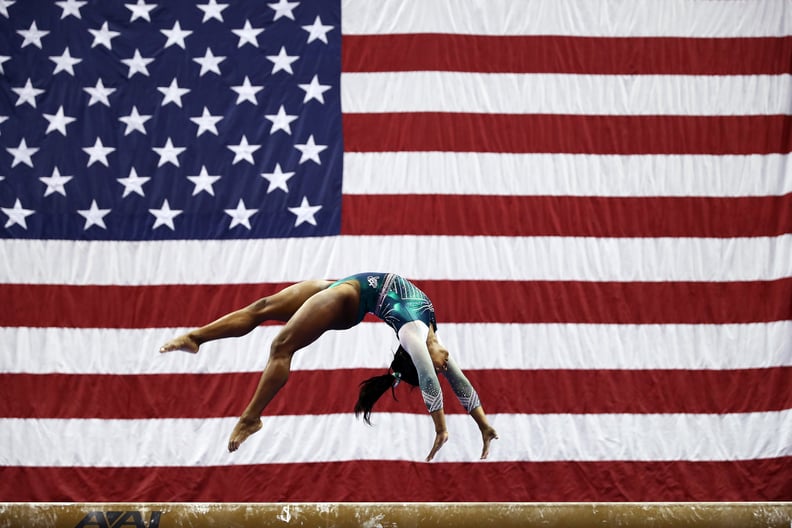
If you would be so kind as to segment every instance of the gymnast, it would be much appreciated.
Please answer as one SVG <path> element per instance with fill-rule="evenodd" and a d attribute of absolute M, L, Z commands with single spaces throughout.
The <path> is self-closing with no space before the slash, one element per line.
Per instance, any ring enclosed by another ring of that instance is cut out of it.
<path fill-rule="evenodd" d="M 394 388 L 401 380 L 420 387 L 424 402 L 435 426 L 435 441 L 425 461 L 431 461 L 448 439 L 442 395 L 437 372 L 444 374 L 459 400 L 479 427 L 483 443 L 481 460 L 488 456 L 491 441 L 498 438 L 495 429 L 489 424 L 476 392 L 436 335 L 437 326 L 434 309 L 428 297 L 411 282 L 393 273 L 360 273 L 336 281 L 312 280 L 297 283 L 167 342 L 160 348 L 160 352 L 181 351 L 197 353 L 200 345 L 208 341 L 245 335 L 265 321 L 272 320 L 286 322 L 272 342 L 268 361 L 253 396 L 230 435 L 228 450 L 233 453 L 250 436 L 262 428 L 261 413 L 289 378 L 291 359 L 295 352 L 318 339 L 325 331 L 348 329 L 361 322 L 366 313 L 372 313 L 394 329 L 400 344 L 388 373 L 362 381 L 354 412 L 368 423 L 374 404 L 389 388 Z"/>

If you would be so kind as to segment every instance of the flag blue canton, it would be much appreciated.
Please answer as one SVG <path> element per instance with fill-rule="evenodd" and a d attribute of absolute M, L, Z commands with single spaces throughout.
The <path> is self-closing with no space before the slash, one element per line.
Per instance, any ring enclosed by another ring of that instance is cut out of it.
<path fill-rule="evenodd" d="M 333 235 L 339 233 L 343 147 L 339 88 L 341 34 L 339 1 L 284 1 L 153 1 L 0 0 L 0 211 L 0 236 L 7 238 L 117 240 L 247 238 Z"/>

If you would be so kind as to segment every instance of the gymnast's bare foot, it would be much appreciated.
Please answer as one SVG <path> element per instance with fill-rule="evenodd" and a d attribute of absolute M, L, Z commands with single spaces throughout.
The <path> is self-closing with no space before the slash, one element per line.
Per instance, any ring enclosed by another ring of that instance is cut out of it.
<path fill-rule="evenodd" d="M 229 452 L 233 452 L 237 450 L 242 443 L 251 435 L 259 431 L 262 427 L 261 418 L 248 419 L 244 417 L 241 417 L 234 428 L 229 439 L 228 448 Z"/>
<path fill-rule="evenodd" d="M 480 458 L 483 460 L 487 458 L 489 453 L 490 444 L 492 440 L 500 438 L 497 433 L 492 427 L 487 427 L 481 430 L 483 445 L 482 453 Z"/>
<path fill-rule="evenodd" d="M 175 351 L 182 351 L 192 353 L 197 353 L 200 345 L 191 337 L 187 334 L 184 334 L 167 342 L 159 349 L 160 353 Z"/>

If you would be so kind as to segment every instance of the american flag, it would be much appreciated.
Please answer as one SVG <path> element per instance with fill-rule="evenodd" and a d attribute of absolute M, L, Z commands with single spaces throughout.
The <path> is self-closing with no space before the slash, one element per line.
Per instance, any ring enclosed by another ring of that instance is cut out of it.
<path fill-rule="evenodd" d="M 0 201 L 3 269 L 0 278 L 0 501 L 625 501 L 792 500 L 792 171 L 792 1 L 784 1 L 388 0 L 298 1 L 0 0 Z M 397 342 L 388 326 L 369 318 L 353 330 L 329 333 L 295 356 L 290 381 L 265 412 L 264 428 L 232 455 L 224 450 L 228 435 L 254 389 L 278 325 L 264 325 L 243 338 L 207 343 L 197 356 L 156 352 L 167 339 L 301 279 L 341 277 L 361 271 L 390 271 L 408 277 L 430 295 L 438 312 L 439 334 L 473 382 L 500 438 L 482 463 L 478 430 L 445 387 L 450 439 L 433 463 L 422 463 L 434 434 L 418 393 L 400 385 L 397 402 L 382 398 L 370 428 L 351 414 L 360 380 L 385 371 Z"/>

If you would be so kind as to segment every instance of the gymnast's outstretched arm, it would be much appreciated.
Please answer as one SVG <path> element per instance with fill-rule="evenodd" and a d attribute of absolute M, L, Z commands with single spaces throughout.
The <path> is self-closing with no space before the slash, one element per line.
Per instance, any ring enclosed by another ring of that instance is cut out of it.
<path fill-rule="evenodd" d="M 492 428 L 487 419 L 477 393 L 469 381 L 451 356 L 447 361 L 447 369 L 441 372 L 444 374 L 461 404 L 468 412 L 478 426 L 482 435 L 483 447 L 480 459 L 486 459 L 489 453 L 489 449 L 491 441 L 498 438 L 497 432 Z"/>
<path fill-rule="evenodd" d="M 445 421 L 442 392 L 436 372 L 440 372 L 446 376 L 459 400 L 477 424 L 482 435 L 482 447 L 481 459 L 487 458 L 491 441 L 499 437 L 488 421 L 475 390 L 460 369 L 449 355 L 448 351 L 439 341 L 432 328 L 419 321 L 413 321 L 403 325 L 398 332 L 400 344 L 410 355 L 415 365 L 423 398 L 435 424 L 436 438 L 432 449 L 426 460 L 430 461 L 448 439 L 448 434 Z"/>
<path fill-rule="evenodd" d="M 431 450 L 425 461 L 431 461 L 439 450 L 448 440 L 448 433 L 443 406 L 443 397 L 436 371 L 435 359 L 430 354 L 427 344 L 427 337 L 429 330 L 426 324 L 420 321 L 412 321 L 403 325 L 399 330 L 397 335 L 400 343 L 410 356 L 417 371 L 420 389 L 426 406 L 434 423 L 436 436 Z"/>
<path fill-rule="evenodd" d="M 427 343 L 430 353 L 434 357 L 445 358 L 444 368 L 438 369 L 446 378 L 459 401 L 477 424 L 482 435 L 483 448 L 480 459 L 486 459 L 488 455 L 491 441 L 498 438 L 497 432 L 489 423 L 476 391 L 455 361 L 438 339 L 433 328 L 430 328 Z"/>

